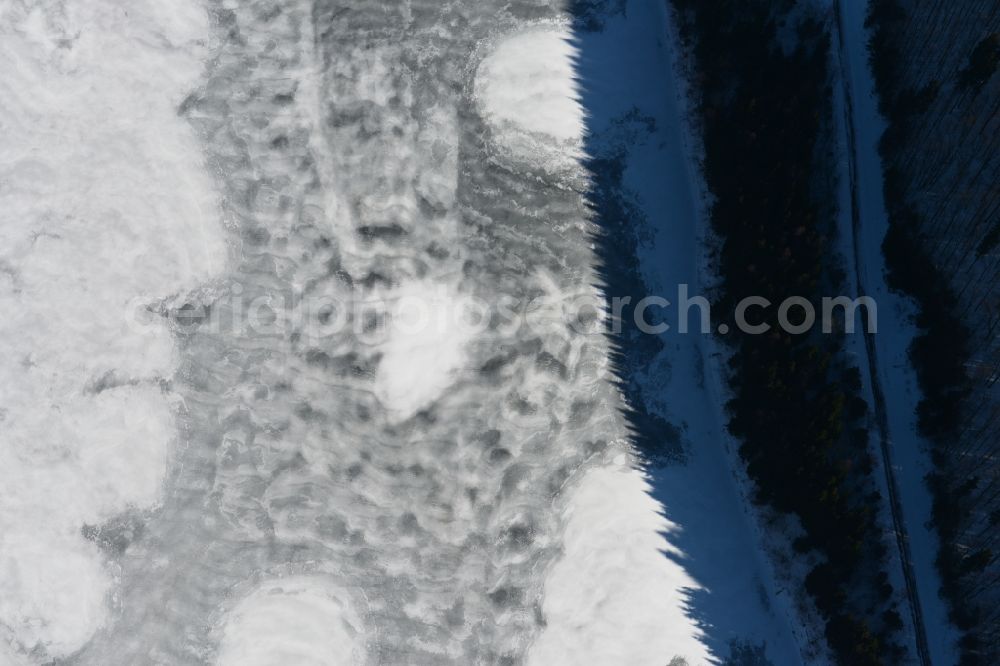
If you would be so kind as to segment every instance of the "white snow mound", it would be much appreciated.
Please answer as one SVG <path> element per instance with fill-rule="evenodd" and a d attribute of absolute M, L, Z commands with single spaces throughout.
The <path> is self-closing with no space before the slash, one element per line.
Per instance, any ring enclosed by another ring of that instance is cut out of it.
<path fill-rule="evenodd" d="M 397 421 L 405 420 L 430 405 L 445 393 L 468 363 L 467 345 L 475 336 L 477 325 L 471 301 L 454 288 L 445 285 L 414 281 L 405 284 L 384 301 L 389 320 L 386 338 L 378 345 L 383 355 L 376 375 L 375 394 L 388 410 L 390 419 Z"/>
<path fill-rule="evenodd" d="M 346 595 L 320 576 L 303 576 L 267 582 L 244 599 L 231 611 L 227 621 L 216 666 L 350 666 L 363 663 L 364 653 L 360 622 L 350 606 Z"/>
<path fill-rule="evenodd" d="M 665 539 L 678 528 L 662 516 L 662 507 L 648 494 L 649 485 L 642 473 L 632 468 L 597 467 L 587 473 L 568 501 L 563 557 L 552 567 L 545 584 L 543 611 L 547 625 L 529 652 L 528 666 L 576 666 L 580 664 L 627 664 L 631 666 L 663 666 L 680 656 L 693 665 L 712 662 L 703 642 L 703 632 L 686 613 L 688 592 L 699 588 L 681 566 L 665 554 L 681 556 Z"/>
<path fill-rule="evenodd" d="M 568 25 L 546 25 L 533 27 L 503 39 L 481 62 L 476 75 L 474 93 L 481 114 L 491 128 L 493 138 L 499 153 L 516 162 L 553 171 L 563 171 L 577 168 L 581 156 L 585 124 L 574 68 L 577 51 L 572 42 Z"/>

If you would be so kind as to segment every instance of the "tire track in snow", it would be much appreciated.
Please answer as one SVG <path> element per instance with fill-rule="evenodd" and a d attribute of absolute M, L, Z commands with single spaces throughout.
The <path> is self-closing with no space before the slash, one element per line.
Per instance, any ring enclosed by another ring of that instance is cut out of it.
<path fill-rule="evenodd" d="M 886 402 L 880 376 L 874 333 L 869 331 L 868 311 L 862 308 L 862 322 L 868 370 L 874 403 L 880 448 L 889 496 L 890 510 L 897 547 L 915 634 L 915 646 L 920 663 L 924 666 L 930 666 L 931 661 L 923 615 L 912 560 L 909 538 L 892 464 L 891 437 L 889 429 Z M 850 184 L 851 202 L 853 265 L 859 298 L 866 296 L 862 253 L 860 243 L 862 218 L 857 187 L 857 148 L 854 115 L 854 99 L 850 84 L 849 69 L 843 58 L 847 47 L 841 9 L 841 0 L 835 0 L 834 6 L 838 36 L 838 59 L 845 98 L 844 120 L 849 142 L 847 153 Z"/>

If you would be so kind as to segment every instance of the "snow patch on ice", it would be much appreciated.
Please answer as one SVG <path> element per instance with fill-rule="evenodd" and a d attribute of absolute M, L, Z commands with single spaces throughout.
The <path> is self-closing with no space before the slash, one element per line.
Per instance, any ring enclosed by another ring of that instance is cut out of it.
<path fill-rule="evenodd" d="M 170 403 L 160 384 L 174 373 L 176 352 L 165 325 L 129 326 L 129 307 L 189 289 L 212 276 L 226 261 L 211 179 L 202 167 L 199 143 L 176 109 L 200 76 L 209 19 L 197 2 L 162 3 L 142 0 L 125 5 L 109 0 L 84 3 L 12 2 L 0 14 L 0 149 L 0 348 L 0 555 L 0 639 L 25 662 L 63 657 L 79 649 L 105 620 L 114 574 L 97 546 L 82 537 L 82 527 L 103 522 L 129 507 L 149 507 L 157 502 L 175 431 Z"/>
<path fill-rule="evenodd" d="M 299 666 L 348 666 L 364 662 L 364 649 L 360 621 L 350 605 L 348 596 L 321 577 L 303 576 L 267 582 L 244 599 L 231 611 L 227 620 L 217 662 L 217 666 L 284 666 L 288 664 Z"/>
<path fill-rule="evenodd" d="M 674 558 L 683 557 L 666 539 L 679 528 L 664 517 L 662 507 L 650 495 L 650 486 L 642 472 L 629 468 L 597 467 L 587 473 L 568 500 L 563 556 L 546 578 L 543 612 L 548 625 L 529 652 L 528 665 L 627 664 L 634 666 L 662 666 L 680 655 L 691 663 L 708 663 L 710 659 L 702 640 L 703 633 L 686 613 L 688 592 L 699 587 Z"/>
<path fill-rule="evenodd" d="M 414 281 L 406 283 L 393 295 L 388 307 L 388 334 L 379 346 L 383 354 L 376 377 L 375 392 L 394 420 L 404 420 L 430 405 L 446 391 L 467 363 L 467 345 L 473 338 L 476 331 L 476 312 L 470 300 L 464 297 L 454 288 Z"/>
<path fill-rule="evenodd" d="M 583 152 L 584 116 L 574 70 L 577 53 L 568 26 L 555 24 L 532 27 L 505 38 L 480 63 L 475 79 L 474 90 L 481 114 L 490 126 L 497 144 L 512 160 L 557 171 L 577 168 Z"/>
<path fill-rule="evenodd" d="M 50 654 L 65 654 L 86 642 L 107 616 L 103 598 L 113 582 L 95 545 L 80 541 L 79 531 L 65 530 L 56 531 L 42 522 L 37 528 L 20 519 L 14 526 L 4 521 L 0 543 L 0 577 L 4 591 L 0 597 L 0 615 L 20 646 L 43 645 Z M 6 665 L 20 663 L 11 656 L 12 661 L 0 662 Z M 39 519 L 37 512 L 32 512 L 29 517 Z M 41 518 L 51 519 L 51 514 Z"/>

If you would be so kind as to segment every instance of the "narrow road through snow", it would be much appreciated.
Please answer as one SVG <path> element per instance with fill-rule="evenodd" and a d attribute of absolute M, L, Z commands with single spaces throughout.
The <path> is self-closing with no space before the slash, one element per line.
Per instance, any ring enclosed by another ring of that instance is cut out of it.
<path fill-rule="evenodd" d="M 878 356 L 874 333 L 869 327 L 869 313 L 861 309 L 866 356 L 878 432 L 878 437 L 885 475 L 889 506 L 906 589 L 906 595 L 913 622 L 915 645 L 920 662 L 926 666 L 931 664 L 918 589 L 916 584 L 908 534 L 893 469 L 889 427 L 885 397 L 879 373 Z M 861 213 L 858 192 L 858 149 L 854 113 L 855 106 L 851 80 L 845 76 L 844 84 L 846 104 L 845 123 L 851 147 L 848 151 L 849 172 L 850 176 L 853 263 L 858 296 L 863 297 L 869 295 L 866 288 L 867 278 L 861 244 Z M 845 43 L 844 21 L 839 10 L 841 4 L 838 0 L 839 54 L 842 62 L 851 46 Z M 848 66 L 843 66 L 845 72 L 850 71 Z"/>
<path fill-rule="evenodd" d="M 851 249 L 845 255 L 852 264 L 858 296 L 871 296 L 879 306 L 876 331 L 869 332 L 868 312 L 861 308 L 865 351 L 891 516 L 914 633 L 914 649 L 921 665 L 954 663 L 955 633 L 939 594 L 940 582 L 934 563 L 937 550 L 936 535 L 929 523 L 931 498 L 923 478 L 931 470 L 926 444 L 916 431 L 914 412 L 919 396 L 907 351 L 915 331 L 909 317 L 909 303 L 887 288 L 881 245 L 889 222 L 882 191 L 882 167 L 877 148 L 884 126 L 877 107 L 877 99 L 868 60 L 866 20 L 867 0 L 834 0 L 838 36 L 835 41 L 844 97 L 844 126 L 851 211 Z"/>

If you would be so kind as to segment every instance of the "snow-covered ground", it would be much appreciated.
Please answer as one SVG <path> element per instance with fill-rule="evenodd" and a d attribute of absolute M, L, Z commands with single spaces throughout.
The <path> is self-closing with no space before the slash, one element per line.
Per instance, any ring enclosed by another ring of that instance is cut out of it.
<path fill-rule="evenodd" d="M 94 540 L 85 538 L 84 527 L 98 525 L 125 511 L 149 509 L 158 503 L 176 435 L 169 386 L 178 358 L 166 324 L 129 325 L 145 306 L 210 278 L 225 266 L 226 253 L 215 195 L 197 138 L 175 109 L 200 76 L 208 32 L 207 15 L 196 2 L 118 2 L 95 0 L 87 3 L 4 2 L 0 9 L 0 307 L 0 498 L 0 660 L 5 666 L 27 658 L 3 655 L 2 650 L 31 651 L 37 659 L 62 658 L 79 649 L 110 616 L 118 574 Z"/>
<path fill-rule="evenodd" d="M 868 32 L 864 25 L 868 4 L 865 0 L 840 0 L 833 5 L 839 13 L 840 41 L 834 39 L 835 63 L 842 66 L 838 76 L 843 78 L 845 95 L 838 95 L 850 116 L 837 115 L 846 120 L 840 131 L 847 151 L 853 151 L 853 157 L 840 160 L 844 192 L 841 208 L 841 229 L 845 257 L 856 262 L 864 293 L 874 299 L 878 306 L 877 333 L 873 336 L 878 380 L 883 394 L 892 473 L 902 510 L 915 589 L 931 664 L 956 664 L 958 633 L 949 621 L 945 602 L 940 595 L 940 577 L 934 563 L 938 550 L 938 538 L 931 523 L 931 495 L 924 478 L 932 471 L 928 443 L 917 434 L 915 410 L 920 398 L 915 373 L 908 359 L 908 349 L 916 331 L 912 323 L 913 303 L 888 289 L 885 280 L 885 265 L 881 247 L 888 223 L 884 199 L 882 165 L 877 146 L 886 124 L 878 112 L 878 102 L 868 59 Z M 867 369 L 865 344 L 856 336 L 860 366 Z M 852 226 L 851 184 L 858 215 L 857 239 Z M 897 588 L 906 589 L 901 576 L 895 574 Z M 860 320 L 856 322 L 858 332 L 864 327 Z M 849 167 L 852 163 L 855 170 L 852 179 Z M 853 247 L 855 243 L 859 253 L 854 257 Z M 898 550 L 893 557 L 899 563 Z"/>

